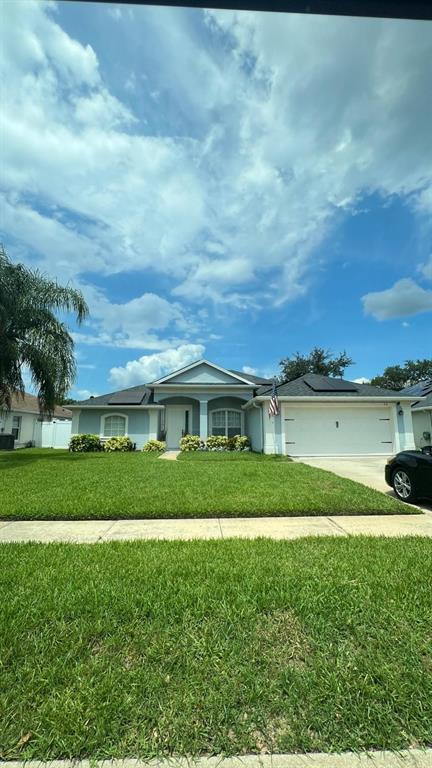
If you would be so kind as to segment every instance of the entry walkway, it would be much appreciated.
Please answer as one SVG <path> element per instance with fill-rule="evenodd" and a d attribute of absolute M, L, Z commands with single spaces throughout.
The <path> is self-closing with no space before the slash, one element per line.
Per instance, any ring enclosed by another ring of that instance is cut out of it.
<path fill-rule="evenodd" d="M 404 536 L 419 536 L 432 537 L 432 515 L 380 515 L 295 517 L 184 519 L 81 521 L 13 521 L 0 523 L 0 542 L 12 542 L 21 541 L 95 543 L 104 541 L 161 539 L 170 540 L 245 538 L 268 537 L 274 539 L 294 539 L 310 536 L 328 536 L 345 537 L 355 535 L 365 535 L 399 537 Z"/>

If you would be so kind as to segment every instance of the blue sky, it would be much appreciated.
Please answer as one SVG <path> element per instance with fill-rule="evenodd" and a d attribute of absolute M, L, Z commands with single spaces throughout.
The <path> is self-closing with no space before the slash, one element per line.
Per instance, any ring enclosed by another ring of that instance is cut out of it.
<path fill-rule="evenodd" d="M 72 395 L 82 397 L 151 380 L 203 356 L 225 366 L 271 376 L 282 357 L 320 345 L 338 352 L 345 349 L 357 363 L 346 372 L 350 378 L 371 377 L 388 365 L 432 354 L 432 98 L 432 24 L 428 23 L 72 3 L 19 2 L 5 4 L 1 62 L 4 77 L 1 236 L 12 260 L 25 262 L 82 289 L 90 305 L 90 322 L 74 330 L 79 374 Z"/>

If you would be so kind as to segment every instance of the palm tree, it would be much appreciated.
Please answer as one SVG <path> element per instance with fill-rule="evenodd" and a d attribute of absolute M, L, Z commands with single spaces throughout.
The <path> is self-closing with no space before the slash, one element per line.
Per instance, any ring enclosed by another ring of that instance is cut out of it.
<path fill-rule="evenodd" d="M 88 308 L 81 292 L 70 287 L 62 287 L 55 281 L 49 280 L 37 270 L 32 270 L 21 264 L 13 264 L 0 245 L 0 409 L 10 409 L 12 395 L 18 393 L 24 394 L 23 368 L 29 370 L 33 384 L 37 390 L 41 412 L 51 414 L 56 404 L 65 396 L 75 377 L 76 372 L 73 341 L 64 323 L 57 318 L 55 313 L 59 311 L 75 312 L 78 324 L 88 316 Z"/>

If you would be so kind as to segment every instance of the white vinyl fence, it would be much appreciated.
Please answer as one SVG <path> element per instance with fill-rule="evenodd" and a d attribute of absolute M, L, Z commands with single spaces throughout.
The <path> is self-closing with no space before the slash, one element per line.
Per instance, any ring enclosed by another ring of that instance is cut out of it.
<path fill-rule="evenodd" d="M 41 428 L 40 443 L 36 443 L 42 447 L 57 448 L 68 448 L 71 435 L 72 421 L 54 421 L 41 423 Z"/>

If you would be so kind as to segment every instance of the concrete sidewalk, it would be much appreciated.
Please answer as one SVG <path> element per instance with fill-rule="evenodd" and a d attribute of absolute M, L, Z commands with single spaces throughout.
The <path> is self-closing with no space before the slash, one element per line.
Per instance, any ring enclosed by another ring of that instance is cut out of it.
<path fill-rule="evenodd" d="M 310 536 L 329 536 L 344 537 L 352 535 L 366 535 L 395 537 L 404 536 L 419 536 L 432 537 L 432 515 L 361 515 L 356 516 L 277 517 L 257 518 L 164 519 L 147 520 L 67 521 L 13 521 L 0 523 L 0 543 L 22 541 L 92 543 L 107 541 L 160 539 L 169 540 L 247 538 L 268 537 L 274 539 L 294 539 Z"/>
<path fill-rule="evenodd" d="M 135 759 L 115 760 L 57 760 L 46 762 L 31 760 L 25 762 L 15 761 L 6 761 L 2 763 L 4 768 L 33 768 L 309 768 L 432 768 L 432 749 L 409 749 L 398 752 L 382 751 L 355 753 L 351 752 L 339 753 L 274 754 L 264 755 L 246 755 L 231 757 L 216 756 L 195 758 L 182 757 L 166 759 L 152 759 L 147 761 Z"/>

